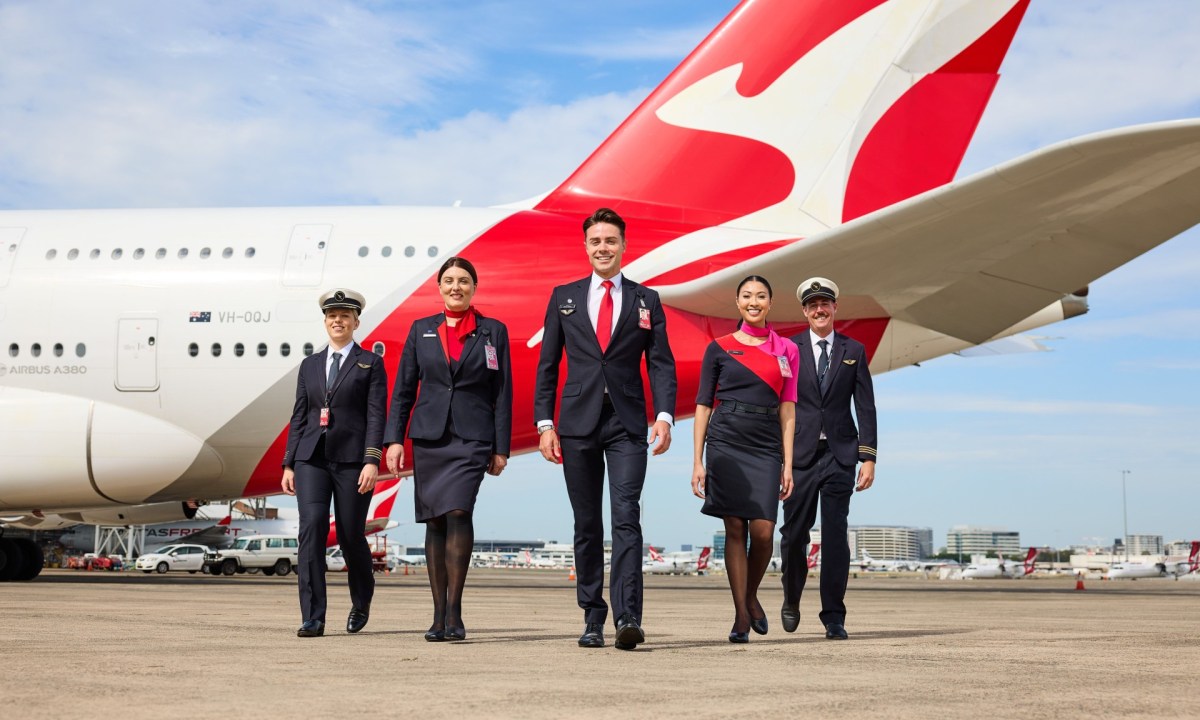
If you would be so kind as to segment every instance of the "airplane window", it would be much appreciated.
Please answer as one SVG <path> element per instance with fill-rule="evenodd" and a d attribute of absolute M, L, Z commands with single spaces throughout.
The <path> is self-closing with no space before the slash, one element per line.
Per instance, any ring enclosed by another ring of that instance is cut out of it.
<path fill-rule="evenodd" d="M 200 252 L 199 255 L 201 259 L 207 259 L 211 254 L 211 249 L 207 247 L 203 247 Z"/>
<path fill-rule="evenodd" d="M 155 258 L 160 260 L 166 257 L 167 252 L 165 248 L 159 248 L 155 253 Z"/>
<path fill-rule="evenodd" d="M 367 246 L 361 246 L 358 251 L 358 257 L 366 257 L 369 252 Z"/>
<path fill-rule="evenodd" d="M 213 357 L 219 357 L 222 351 L 220 343 L 212 343 L 211 350 Z"/>
<path fill-rule="evenodd" d="M 117 260 L 121 258 L 124 252 L 119 248 L 117 248 L 112 251 L 111 256 L 112 259 Z"/>
<path fill-rule="evenodd" d="M 436 257 L 438 254 L 438 250 L 436 246 L 430 246 L 427 251 L 429 257 Z"/>
<path fill-rule="evenodd" d="M 268 346 L 264 343 L 259 343 L 257 347 L 257 354 L 261 357 L 266 357 L 268 350 Z"/>
<path fill-rule="evenodd" d="M 254 258 L 256 251 L 254 247 L 248 247 L 245 252 L 245 256 L 248 258 Z"/>
<path fill-rule="evenodd" d="M 243 343 L 237 343 L 234 347 L 234 352 L 236 357 L 243 357 L 245 349 Z"/>
<path fill-rule="evenodd" d="M 77 258 L 79 254 L 78 249 L 71 249 L 67 256 L 69 260 L 73 260 Z"/>
<path fill-rule="evenodd" d="M 415 253 L 415 248 L 412 246 L 408 246 L 404 248 L 404 253 L 406 257 L 413 257 Z"/>
<path fill-rule="evenodd" d="M 75 350 L 77 357 L 84 357 L 86 353 L 86 345 L 82 343 L 77 343 Z"/>
<path fill-rule="evenodd" d="M 39 343 L 35 343 L 31 346 L 30 350 L 33 357 L 39 357 L 41 353 L 41 347 Z"/>
<path fill-rule="evenodd" d="M 384 343 L 380 342 L 375 342 L 372 349 L 374 353 L 382 357 L 385 355 L 385 348 Z"/>
<path fill-rule="evenodd" d="M 46 260 L 52 260 L 56 258 L 57 252 L 55 249 L 49 249 L 46 254 Z"/>
<path fill-rule="evenodd" d="M 11 343 L 9 347 L 9 355 L 12 357 L 17 357 L 19 353 L 19 345 L 15 343 Z"/>
<path fill-rule="evenodd" d="M 143 258 L 145 254 L 145 250 L 142 248 L 136 248 L 133 254 L 133 258 L 139 260 Z"/>
<path fill-rule="evenodd" d="M 222 252 L 222 256 L 224 259 L 228 259 L 232 257 L 233 253 L 233 249 L 230 247 L 226 247 Z"/>
<path fill-rule="evenodd" d="M 187 248 L 181 248 L 178 252 L 178 258 L 183 259 L 188 256 L 188 252 Z"/>
<path fill-rule="evenodd" d="M 314 347 L 312 343 L 305 343 L 303 347 L 303 351 L 305 356 L 311 356 L 314 351 Z"/>
<path fill-rule="evenodd" d="M 389 246 L 384 246 L 381 251 L 382 257 L 389 257 L 392 253 L 392 248 Z"/>
<path fill-rule="evenodd" d="M 188 352 L 189 356 L 193 357 L 197 356 L 199 351 L 197 343 L 190 343 L 188 347 Z"/>
<path fill-rule="evenodd" d="M 55 343 L 53 350 L 55 357 L 62 357 L 64 350 L 63 345 L 60 343 Z"/>
<path fill-rule="evenodd" d="M 101 253 L 100 249 L 93 249 L 90 254 L 90 258 L 94 260 L 99 258 Z"/>
<path fill-rule="evenodd" d="M 291 351 L 290 344 L 286 343 L 282 343 L 280 347 L 280 351 L 281 355 L 285 357 L 289 356 Z"/>

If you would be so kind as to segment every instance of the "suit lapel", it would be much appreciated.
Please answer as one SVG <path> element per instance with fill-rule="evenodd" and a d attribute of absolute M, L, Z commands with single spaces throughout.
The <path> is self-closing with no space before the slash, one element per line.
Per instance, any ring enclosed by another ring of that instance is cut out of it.
<path fill-rule="evenodd" d="M 638 285 L 622 275 L 622 304 L 619 316 L 615 321 L 613 331 L 613 336 L 609 346 L 611 347 L 612 343 L 622 331 L 629 319 L 634 313 L 635 306 L 639 307 L 644 300 L 637 296 Z"/>
<path fill-rule="evenodd" d="M 800 336 L 800 341 L 797 345 L 800 354 L 801 376 L 810 389 L 816 396 L 820 396 L 821 391 L 817 377 L 817 372 L 813 352 L 811 333 L 806 329 Z"/>
<path fill-rule="evenodd" d="M 578 331 L 591 338 L 591 342 L 597 353 L 602 355 L 595 329 L 591 322 L 588 309 L 591 275 L 589 277 L 579 281 L 567 289 L 567 297 L 561 305 L 573 306 L 575 310 L 568 315 L 563 316 L 563 322 L 574 325 Z"/>
<path fill-rule="evenodd" d="M 346 376 L 352 371 L 362 347 L 356 342 L 353 347 L 353 350 L 345 354 L 340 362 L 338 374 L 332 389 L 327 389 L 327 395 L 332 395 L 340 387 Z"/>
<path fill-rule="evenodd" d="M 485 331 L 482 321 L 482 317 L 477 318 L 476 330 L 469 335 L 464 345 L 463 349 L 456 367 L 452 373 L 453 377 L 457 378 L 462 369 L 467 363 L 468 358 L 475 348 L 482 336 L 486 334 L 490 337 L 490 331 Z"/>

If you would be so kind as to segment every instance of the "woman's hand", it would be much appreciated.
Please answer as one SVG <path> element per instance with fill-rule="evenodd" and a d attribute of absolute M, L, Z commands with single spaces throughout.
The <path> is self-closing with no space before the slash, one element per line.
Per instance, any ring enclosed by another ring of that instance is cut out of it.
<path fill-rule="evenodd" d="M 793 488 L 793 480 L 790 466 L 785 465 L 781 466 L 780 489 L 780 501 L 785 500 L 792 494 Z"/>
<path fill-rule="evenodd" d="M 400 470 L 404 468 L 404 448 L 402 443 L 394 443 L 388 447 L 385 458 L 386 465 L 388 469 L 393 475 L 398 474 Z"/>
<path fill-rule="evenodd" d="M 697 463 L 694 467 L 693 475 L 691 483 L 693 493 L 697 498 L 705 499 L 706 477 L 706 471 L 703 465 Z"/>
<path fill-rule="evenodd" d="M 490 459 L 489 464 L 487 469 L 487 473 L 494 476 L 499 476 L 507 465 L 507 457 L 499 454 L 493 454 Z"/>

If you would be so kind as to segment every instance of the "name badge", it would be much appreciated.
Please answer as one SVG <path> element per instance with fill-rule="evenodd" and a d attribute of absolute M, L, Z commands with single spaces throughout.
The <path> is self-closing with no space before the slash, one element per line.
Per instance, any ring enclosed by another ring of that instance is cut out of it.
<path fill-rule="evenodd" d="M 436 338 L 438 337 L 436 332 L 434 331 L 430 331 L 432 332 L 425 332 L 422 336 L 422 337 L 427 338 Z"/>
<path fill-rule="evenodd" d="M 320 427 L 329 427 L 331 418 L 330 413 L 330 408 L 326 407 L 322 407 L 320 411 L 320 418 L 319 423 Z"/>
<path fill-rule="evenodd" d="M 786 356 L 778 356 L 777 359 L 779 363 L 781 375 L 785 378 L 789 378 L 793 377 L 789 362 L 788 361 Z"/>
<path fill-rule="evenodd" d="M 649 309 L 644 307 L 639 309 L 639 328 L 644 329 L 650 329 L 651 327 L 650 313 Z"/>
<path fill-rule="evenodd" d="M 499 366 L 497 352 L 494 346 L 489 344 L 484 347 L 485 352 L 486 364 L 487 369 L 492 370 L 498 370 Z"/>

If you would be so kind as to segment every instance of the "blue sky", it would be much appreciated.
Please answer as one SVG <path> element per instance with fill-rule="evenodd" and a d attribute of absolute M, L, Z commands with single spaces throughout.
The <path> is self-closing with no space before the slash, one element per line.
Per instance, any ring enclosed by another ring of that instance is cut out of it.
<path fill-rule="evenodd" d="M 338 2 L 324 0 L 229 3 L 81 3 L 40 0 L 0 3 L 0 208 L 167 207 L 345 204 L 484 205 L 530 197 L 551 188 L 570 172 L 734 5 L 730 2 L 610 0 L 601 13 L 592 3 L 476 2 Z M 1093 284 L 1090 314 L 1041 331 L 1053 352 L 980 358 L 948 357 L 878 377 L 881 459 L 876 487 L 854 499 L 850 522 L 931 526 L 938 546 L 953 524 L 991 524 L 1021 530 L 1023 543 L 1065 545 L 1121 535 L 1121 469 L 1128 469 L 1129 530 L 1174 539 L 1200 537 L 1195 511 L 1200 360 L 1200 231 L 1192 230 Z M 1125 125 L 1200 116 L 1200 5 L 1162 0 L 1063 3 L 1035 0 L 1003 67 L 1001 80 L 959 176 L 1073 136 Z M 558 471 L 528 456 L 515 459 L 501 480 L 487 480 L 477 507 L 477 536 L 571 540 L 570 510 Z M 707 542 L 716 526 L 688 491 L 692 424 L 680 423 L 671 453 L 651 462 L 644 499 L 646 540 L 668 546 Z M 390 533 L 395 540 L 419 543 L 422 529 L 408 524 Z M 393 517 L 412 519 L 411 488 L 406 486 Z"/>

